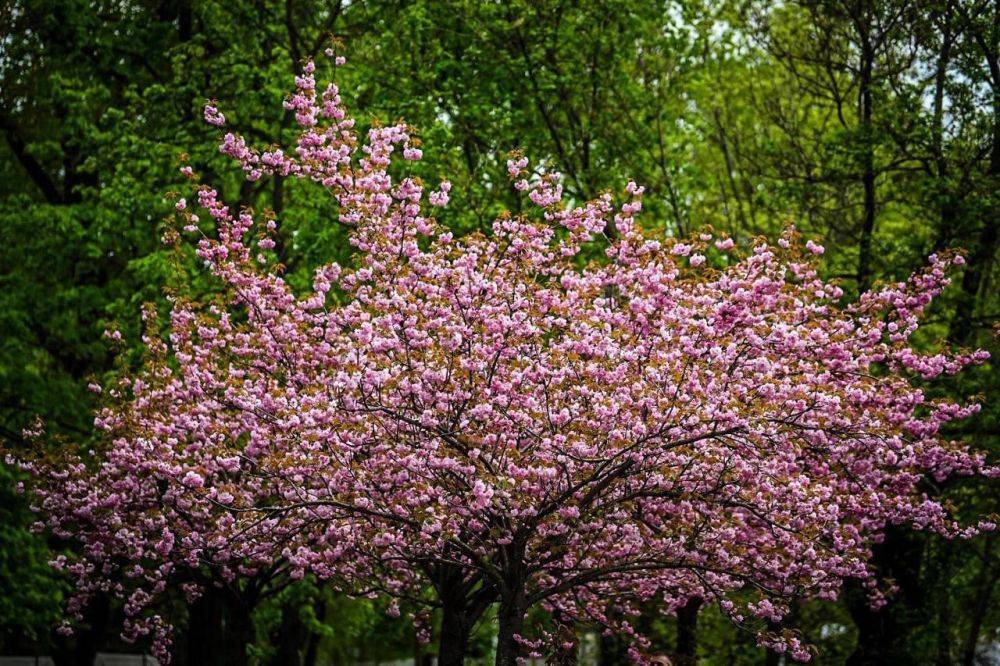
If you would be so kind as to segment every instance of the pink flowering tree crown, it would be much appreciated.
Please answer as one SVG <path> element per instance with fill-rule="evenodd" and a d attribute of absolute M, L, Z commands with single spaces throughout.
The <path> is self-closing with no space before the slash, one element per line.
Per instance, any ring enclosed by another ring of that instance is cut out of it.
<path fill-rule="evenodd" d="M 715 604 L 736 622 L 760 628 L 759 642 L 807 660 L 809 650 L 793 631 L 768 632 L 796 598 L 835 598 L 846 578 L 862 580 L 878 604 L 881 593 L 867 562 L 886 525 L 907 525 L 959 538 L 993 527 L 989 521 L 962 527 L 921 486 L 922 478 L 995 473 L 980 456 L 941 434 L 945 424 L 975 412 L 979 406 L 929 398 L 918 384 L 987 358 L 983 351 L 920 353 L 910 343 L 921 315 L 961 257 L 940 253 L 906 282 L 885 285 L 845 306 L 842 291 L 816 273 L 822 247 L 789 229 L 774 242 L 755 238 L 744 248 L 709 229 L 689 239 L 657 238 L 638 227 L 644 189 L 630 182 L 618 203 L 610 193 L 588 202 L 565 201 L 558 174 L 529 171 L 529 160 L 515 154 L 507 165 L 514 187 L 528 199 L 527 213 L 502 215 L 488 232 L 456 238 L 433 217 L 449 200 L 449 182 L 429 190 L 406 170 L 422 153 L 405 124 L 371 128 L 362 142 L 334 84 L 319 93 L 310 61 L 285 104 L 303 129 L 294 148 L 257 150 L 236 133 L 226 133 L 219 147 L 253 180 L 275 175 L 308 179 L 334 197 L 356 253 L 354 265 L 317 267 L 311 292 L 296 295 L 269 260 L 276 224 L 229 208 L 211 187 L 198 187 L 196 205 L 176 204 L 185 230 L 197 237 L 197 254 L 222 285 L 219 302 L 210 306 L 174 299 L 167 339 L 147 334 L 148 361 L 97 421 L 109 443 L 96 466 L 80 462 L 28 463 L 45 526 L 85 544 L 72 566 L 83 599 L 114 568 L 129 580 L 110 591 L 128 595 L 133 634 L 166 631 L 152 604 L 179 571 L 210 570 L 224 579 L 278 570 L 292 578 L 312 574 L 352 594 L 383 594 L 411 606 L 419 622 L 428 608 L 443 610 L 442 655 L 450 654 L 488 607 L 499 605 L 498 664 L 568 646 L 578 622 L 632 637 L 634 659 L 644 661 L 647 643 L 628 622 L 641 605 L 656 601 L 669 613 L 695 598 Z M 546 628 L 527 626 L 528 610 L 538 607 L 551 619 Z M 211 103 L 204 118 L 221 127 L 225 116 Z"/>

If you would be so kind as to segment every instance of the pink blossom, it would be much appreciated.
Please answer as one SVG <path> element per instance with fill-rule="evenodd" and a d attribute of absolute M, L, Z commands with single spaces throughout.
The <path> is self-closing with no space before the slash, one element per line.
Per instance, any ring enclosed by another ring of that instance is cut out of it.
<path fill-rule="evenodd" d="M 522 156 L 513 158 L 507 161 L 507 170 L 508 174 L 511 178 L 515 178 L 523 174 L 528 165 L 528 159 Z"/>
<path fill-rule="evenodd" d="M 199 474 L 193 471 L 188 471 L 184 476 L 181 482 L 185 486 L 189 488 L 200 488 L 204 486 L 204 478 Z"/>
<path fill-rule="evenodd" d="M 216 126 L 220 126 L 224 125 L 226 121 L 225 117 L 213 103 L 207 103 L 204 108 L 204 118 L 207 123 Z"/>

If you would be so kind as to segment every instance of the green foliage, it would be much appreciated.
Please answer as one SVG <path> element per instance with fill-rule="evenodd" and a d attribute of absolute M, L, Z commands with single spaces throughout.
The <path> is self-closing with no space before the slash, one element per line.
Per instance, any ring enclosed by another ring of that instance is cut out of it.
<path fill-rule="evenodd" d="M 28 531 L 28 514 L 25 510 L 24 498 L 10 492 L 15 480 L 8 470 L 0 468 L 0 653 L 23 653 L 39 647 L 43 649 L 51 645 L 51 628 L 58 623 L 62 612 L 61 604 L 66 583 L 47 565 L 52 555 L 43 538 Z"/>
<path fill-rule="evenodd" d="M 321 663 L 341 665 L 362 662 L 383 662 L 406 658 L 413 654 L 415 640 L 412 626 L 407 620 L 388 617 L 383 604 L 365 599 L 353 599 L 338 595 L 312 582 L 305 581 L 292 585 L 263 604 L 255 615 L 256 632 L 260 639 L 254 650 L 254 655 L 261 663 L 278 665 L 305 658 L 306 653 L 312 653 L 312 659 Z"/>

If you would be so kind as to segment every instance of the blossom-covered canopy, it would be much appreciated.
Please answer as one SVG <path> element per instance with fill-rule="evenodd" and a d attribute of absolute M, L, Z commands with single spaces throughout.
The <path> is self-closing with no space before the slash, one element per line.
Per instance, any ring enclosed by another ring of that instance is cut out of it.
<path fill-rule="evenodd" d="M 774 242 L 752 239 L 742 251 L 729 236 L 708 230 L 690 239 L 662 239 L 636 225 L 643 189 L 630 182 L 620 203 L 609 193 L 589 202 L 565 202 L 557 174 L 530 173 L 527 159 L 514 155 L 508 171 L 528 211 L 499 217 L 488 232 L 456 238 L 432 217 L 450 199 L 447 181 L 430 192 L 405 166 L 422 155 L 405 124 L 371 128 L 362 146 L 335 84 L 318 95 L 311 61 L 286 104 L 303 129 L 294 151 L 254 150 L 237 134 L 225 134 L 220 150 L 238 160 L 250 181 L 276 174 L 315 180 L 318 196 L 334 196 L 357 253 L 354 266 L 319 266 L 310 293 L 296 295 L 269 258 L 276 224 L 227 207 L 210 187 L 200 186 L 196 203 L 212 220 L 201 220 L 184 199 L 176 204 L 188 232 L 200 234 L 197 253 L 220 282 L 220 301 L 206 305 L 175 298 L 166 342 L 150 330 L 147 362 L 97 420 L 109 443 L 95 461 L 32 463 L 39 508 L 55 533 L 84 542 L 80 561 L 72 564 L 82 598 L 101 586 L 128 595 L 132 636 L 166 627 L 149 609 L 180 569 L 209 568 L 224 580 L 280 568 L 292 577 L 312 574 L 355 593 L 379 592 L 412 604 L 481 611 L 500 602 L 500 664 L 564 639 L 523 625 L 526 610 L 540 604 L 559 623 L 584 622 L 631 634 L 627 616 L 641 603 L 657 597 L 670 612 L 694 597 L 719 604 L 735 621 L 780 620 L 793 596 L 835 597 L 845 578 L 862 579 L 879 596 L 866 561 L 886 524 L 901 524 L 963 537 L 991 524 L 962 528 L 921 487 L 922 478 L 990 472 L 980 457 L 942 435 L 942 426 L 978 408 L 929 398 L 917 384 L 984 358 L 983 352 L 921 354 L 910 344 L 921 314 L 962 258 L 942 253 L 906 282 L 886 285 L 845 306 L 841 289 L 816 274 L 821 247 L 790 229 Z M 805 659 L 809 653 L 793 633 L 761 634 L 761 641 Z M 223 113 L 209 104 L 205 119 L 224 126 Z M 126 582 L 109 583 L 112 569 L 124 572 Z"/>

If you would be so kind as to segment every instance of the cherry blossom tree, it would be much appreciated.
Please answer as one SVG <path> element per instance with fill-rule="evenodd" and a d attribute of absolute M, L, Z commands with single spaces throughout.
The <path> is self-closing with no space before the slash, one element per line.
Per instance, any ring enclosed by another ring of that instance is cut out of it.
<path fill-rule="evenodd" d="M 927 397 L 920 384 L 986 358 L 983 352 L 919 353 L 911 343 L 920 316 L 962 257 L 940 253 L 906 282 L 881 286 L 851 303 L 816 271 L 823 248 L 789 229 L 775 242 L 753 238 L 742 251 L 731 238 L 708 229 L 689 239 L 661 238 L 637 226 L 644 189 L 630 182 L 618 204 L 610 192 L 588 202 L 565 201 L 558 174 L 535 170 L 518 154 L 507 165 L 514 186 L 527 200 L 525 213 L 501 215 L 487 232 L 457 238 L 433 217 L 450 199 L 447 180 L 429 190 L 406 166 L 421 157 L 419 143 L 405 124 L 372 127 L 363 143 L 333 83 L 319 94 L 310 61 L 285 104 L 303 129 L 294 149 L 256 150 L 236 133 L 226 133 L 219 149 L 236 159 L 252 182 L 272 175 L 309 179 L 335 198 L 357 256 L 353 266 L 319 266 L 309 293 L 295 294 L 272 259 L 277 222 L 230 209 L 210 186 L 198 186 L 196 203 L 176 202 L 183 229 L 166 235 L 175 244 L 184 232 L 197 236 L 197 253 L 220 284 L 218 299 L 208 304 L 174 298 L 166 341 L 150 322 L 147 363 L 115 390 L 119 398 L 97 418 L 109 444 L 92 461 L 27 462 L 46 526 L 85 545 L 73 565 L 82 599 L 115 568 L 132 582 L 109 588 L 127 596 L 133 636 L 152 630 L 165 640 L 165 622 L 148 610 L 179 570 L 211 570 L 224 580 L 279 571 L 291 578 L 312 574 L 351 594 L 384 594 L 412 609 L 427 638 L 426 612 L 442 610 L 440 663 L 461 664 L 469 632 L 491 606 L 498 606 L 497 664 L 572 646 L 571 624 L 586 623 L 634 638 L 633 657 L 642 662 L 647 644 L 627 620 L 654 599 L 671 613 L 695 599 L 717 604 L 734 621 L 758 629 L 760 643 L 807 660 L 809 650 L 792 631 L 770 632 L 796 598 L 835 598 L 846 578 L 864 580 L 876 605 L 883 594 L 866 563 L 886 526 L 903 524 L 960 538 L 994 527 L 988 521 L 961 527 L 923 488 L 923 478 L 996 473 L 980 456 L 942 434 L 942 426 L 979 408 Z M 214 102 L 204 109 L 207 122 L 223 127 L 227 120 Z M 541 608 L 550 620 L 545 626 L 527 626 L 529 609 Z"/>

